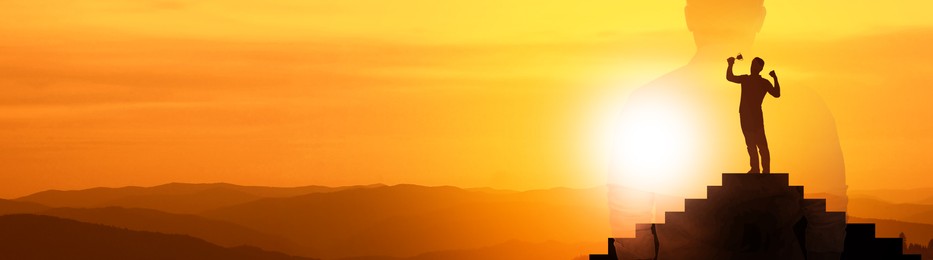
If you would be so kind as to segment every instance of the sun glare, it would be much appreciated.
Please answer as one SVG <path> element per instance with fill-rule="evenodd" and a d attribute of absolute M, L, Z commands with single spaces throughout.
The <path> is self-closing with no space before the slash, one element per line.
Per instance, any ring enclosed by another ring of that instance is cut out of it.
<path fill-rule="evenodd" d="M 691 169 L 684 169 L 685 165 L 693 165 L 691 155 L 699 152 L 694 141 L 697 136 L 690 126 L 691 118 L 686 113 L 681 104 L 671 103 L 645 102 L 638 102 L 626 108 L 617 124 L 612 143 L 612 157 L 613 169 L 623 174 L 613 174 L 614 178 L 623 178 L 618 181 L 626 186 L 635 187 L 656 191 L 666 187 L 665 183 L 682 178 Z"/>

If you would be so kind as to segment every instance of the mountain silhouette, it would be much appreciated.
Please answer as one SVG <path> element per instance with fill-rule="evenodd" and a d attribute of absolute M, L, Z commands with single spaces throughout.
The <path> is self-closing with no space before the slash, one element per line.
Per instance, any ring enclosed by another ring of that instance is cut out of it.
<path fill-rule="evenodd" d="M 323 193 L 365 187 L 365 186 L 332 187 L 318 186 L 310 186 L 283 188 L 275 187 L 243 186 L 224 183 L 202 184 L 172 183 L 153 187 L 96 188 L 72 191 L 48 190 L 16 199 L 17 201 L 32 202 L 54 207 L 89 208 L 114 206 L 131 208 L 133 207 L 155 209 L 162 211 L 174 213 L 197 213 L 217 208 L 239 204 L 263 198 L 287 197 L 313 193 Z"/>
<path fill-rule="evenodd" d="M 848 212 L 851 215 L 869 218 L 897 220 L 918 223 L 929 224 L 933 224 L 933 205 L 916 204 L 906 203 L 891 203 L 879 200 L 871 199 L 855 198 L 857 199 L 850 199 Z"/>
<path fill-rule="evenodd" d="M 895 204 L 922 204 L 933 205 L 933 188 L 916 188 L 914 189 L 888 189 L 866 190 L 855 190 L 849 192 L 849 197 L 852 198 L 867 199 L 878 200 Z"/>
<path fill-rule="evenodd" d="M 570 244 L 551 241 L 536 243 L 517 241 L 510 241 L 505 243 L 484 247 L 472 249 L 449 250 L 424 253 L 416 256 L 408 257 L 367 256 L 359 257 L 343 258 L 339 260 L 473 260 L 478 259 L 497 260 L 533 259 L 538 260 L 560 260 L 583 259 L 587 255 L 579 253 L 588 250 L 600 250 L 603 245 L 583 244 Z"/>
<path fill-rule="evenodd" d="M 933 205 L 933 196 L 923 199 L 919 200 L 918 200 L 914 203 L 928 205 Z"/>
<path fill-rule="evenodd" d="M 516 191 L 483 188 L 429 187 L 414 185 L 374 185 L 330 188 L 317 186 L 298 188 L 251 187 L 226 184 L 185 184 L 176 183 L 153 187 L 99 188 L 80 191 L 56 191 L 42 192 L 16 200 L 0 200 L 0 214 L 29 213 L 47 215 L 132 230 L 186 235 L 222 246 L 250 245 L 268 250 L 306 257 L 376 259 L 468 259 L 486 254 L 481 252 L 497 252 L 501 255 L 534 255 L 538 252 L 567 252 L 547 259 L 566 259 L 575 244 L 591 245 L 596 249 L 575 251 L 579 256 L 603 248 L 605 241 L 593 238 L 606 236 L 608 232 L 605 190 L 601 188 Z M 850 222 L 876 222 L 878 237 L 895 237 L 903 231 L 913 243 L 924 243 L 933 237 L 933 218 L 922 215 L 933 208 L 929 205 L 887 202 L 864 196 L 850 200 Z M 81 204 L 88 208 L 52 208 L 29 200 L 66 204 Z M 196 214 L 163 212 L 166 208 L 184 212 L 193 210 Z M 92 205 L 120 204 L 124 207 L 91 207 Z M 807 194 L 807 197 L 826 197 L 826 194 Z M 518 243 L 512 248 L 499 247 L 509 243 Z M 186 205 L 186 200 L 198 201 Z M 215 198 L 197 198 L 202 195 Z"/>
<path fill-rule="evenodd" d="M 37 203 L 17 201 L 10 200 L 0 199 L 0 215 L 14 214 L 25 213 L 34 213 L 43 210 L 48 209 L 48 207 Z"/>
<path fill-rule="evenodd" d="M 173 235 L 150 232 L 135 231 L 48 216 L 24 214 L 0 216 L 0 254 L 5 259 L 27 260 L 52 259 L 98 260 L 106 259 L 162 260 L 166 259 L 187 260 L 219 259 L 232 260 L 296 260 L 307 259 L 245 246 L 230 248 L 221 247 L 196 238 L 182 235 Z"/>
<path fill-rule="evenodd" d="M 150 209 L 109 207 L 105 208 L 55 208 L 38 212 L 38 214 L 70 219 L 88 223 L 99 224 L 133 230 L 154 232 L 170 234 L 183 234 L 206 240 L 211 243 L 226 247 L 246 245 L 254 246 L 269 250 L 293 254 L 297 251 L 294 243 L 284 238 L 266 234 L 238 225 L 217 220 L 207 219 L 199 216 L 168 213 Z"/>
<path fill-rule="evenodd" d="M 304 195 L 288 198 L 269 198 L 207 212 L 205 216 L 243 225 L 266 233 L 280 235 L 292 240 L 325 258 L 335 258 L 373 255 L 403 257 L 413 256 L 424 252 L 483 247 L 517 239 L 551 240 L 576 242 L 593 240 L 593 236 L 609 234 L 606 222 L 593 220 L 605 219 L 607 213 L 604 207 L 605 193 L 599 189 L 576 190 L 564 189 L 492 194 L 451 187 L 427 187 L 412 185 L 391 186 Z"/>
<path fill-rule="evenodd" d="M 551 240 L 566 242 L 587 241 L 588 235 L 608 232 L 606 223 L 589 220 L 584 216 L 602 216 L 606 214 L 605 209 L 580 203 L 584 199 L 599 200 L 598 195 L 603 195 L 596 189 L 588 190 L 554 189 L 553 190 L 533 191 L 501 196 L 493 200 L 473 203 L 465 203 L 442 209 L 399 217 L 390 218 L 380 222 L 346 240 L 341 246 L 332 249 L 339 252 L 347 252 L 354 250 L 353 245 L 364 243 L 372 238 L 394 234 L 405 234 L 404 237 L 421 243 L 396 243 L 392 245 L 373 245 L 355 250 L 363 252 L 388 252 L 392 255 L 404 255 L 419 251 L 423 252 L 425 243 L 433 244 L 437 248 L 472 248 L 500 243 L 506 239 L 521 239 L 536 242 Z"/>

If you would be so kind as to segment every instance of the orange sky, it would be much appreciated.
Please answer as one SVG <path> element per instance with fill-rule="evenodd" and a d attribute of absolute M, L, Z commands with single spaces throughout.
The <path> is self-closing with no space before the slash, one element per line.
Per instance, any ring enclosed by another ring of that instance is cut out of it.
<path fill-rule="evenodd" d="M 326 1 L 276 0 L 140 1 L 118 0 L 76 1 L 0 1 L 0 144 L 0 197 L 15 197 L 46 189 L 73 189 L 100 186 L 153 185 L 169 182 L 229 182 L 241 184 L 288 186 L 315 184 L 342 185 L 380 182 L 527 189 L 560 186 L 581 187 L 601 185 L 605 178 L 608 123 L 630 90 L 687 62 L 693 52 L 693 41 L 683 22 L 683 1 L 588 1 L 472 0 Z M 928 147 L 933 146 L 933 107 L 929 102 L 933 71 L 933 19 L 930 1 L 899 1 L 897 6 L 874 1 L 792 1 L 765 1 L 769 12 L 755 46 L 767 53 L 785 88 L 806 85 L 821 94 L 836 116 L 851 189 L 933 186 Z"/>

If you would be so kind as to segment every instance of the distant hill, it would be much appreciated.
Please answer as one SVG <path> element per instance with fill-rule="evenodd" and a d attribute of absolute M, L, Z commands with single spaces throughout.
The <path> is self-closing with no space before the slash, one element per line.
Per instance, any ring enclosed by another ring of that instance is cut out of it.
<path fill-rule="evenodd" d="M 29 213 L 34 213 L 43 210 L 48 209 L 48 207 L 37 203 L 17 201 L 10 200 L 0 199 L 0 215 L 14 214 Z"/>
<path fill-rule="evenodd" d="M 223 183 L 205 184 L 172 183 L 153 187 L 94 188 L 85 190 L 67 191 L 51 190 L 37 193 L 16 199 L 16 201 L 37 203 L 52 207 L 91 208 L 116 206 L 130 208 L 146 208 L 175 213 L 197 213 L 209 210 L 243 203 L 263 198 L 289 197 L 313 193 L 323 193 L 363 187 L 367 186 L 330 187 L 316 186 L 292 187 L 288 188 L 244 186 Z"/>
<path fill-rule="evenodd" d="M 170 234 L 183 234 L 199 238 L 215 244 L 228 247 L 246 245 L 255 246 L 269 250 L 294 254 L 297 250 L 297 245 L 284 238 L 263 233 L 238 225 L 217 220 L 207 219 L 199 216 L 168 213 L 148 209 L 109 207 L 107 208 L 57 208 L 40 211 L 36 214 L 52 216 L 70 219 L 88 223 L 99 224 L 140 231 L 146 231 Z"/>
<path fill-rule="evenodd" d="M 557 249 L 585 241 L 594 241 L 603 249 L 603 239 L 609 236 L 608 213 L 605 190 L 601 188 L 583 189 L 567 189 L 563 188 L 522 192 L 481 188 L 431 187 L 412 185 L 376 185 L 329 188 L 317 186 L 290 188 L 251 187 L 226 184 L 188 184 L 175 183 L 152 187 L 98 188 L 79 191 L 51 191 L 34 194 L 14 201 L 0 199 L 0 214 L 21 213 L 44 214 L 134 230 L 191 235 L 222 246 L 250 245 L 294 255 L 334 258 L 377 256 L 373 259 L 411 259 L 441 254 L 469 255 L 494 248 L 510 241 L 523 241 L 529 251 Z M 911 242 L 926 244 L 933 235 L 933 205 L 903 203 L 899 204 L 862 197 L 850 197 L 849 213 L 851 221 L 860 219 L 877 223 L 879 236 L 894 236 L 903 231 Z M 50 208 L 40 202 L 52 205 L 79 205 L 86 208 Z M 533 248 L 552 242 L 553 248 Z M 809 197 L 825 197 L 825 194 L 808 194 Z"/>
<path fill-rule="evenodd" d="M 896 220 L 908 222 L 933 225 L 933 204 L 905 203 L 894 203 L 887 200 L 880 199 L 876 196 L 868 196 L 864 194 L 849 195 L 847 209 L 847 214 L 866 218 Z M 833 197 L 831 195 L 820 193 L 807 194 L 807 198 L 822 198 Z M 892 194 L 900 194 L 900 191 L 888 190 Z M 919 189 L 916 191 L 921 191 L 924 189 Z"/>
<path fill-rule="evenodd" d="M 896 204 L 878 200 L 870 199 L 850 198 L 847 212 L 851 215 L 859 216 L 869 218 L 897 220 L 918 223 L 929 224 L 933 224 L 933 205 L 915 204 L 908 204 L 906 203 Z"/>
<path fill-rule="evenodd" d="M 933 196 L 930 196 L 923 199 L 919 200 L 918 200 L 914 203 L 920 204 L 933 205 Z"/>
<path fill-rule="evenodd" d="M 605 191 L 601 189 L 558 189 L 522 192 L 503 192 L 489 193 L 450 187 L 427 187 L 412 185 L 392 186 L 309 194 L 295 197 L 263 199 L 207 212 L 205 216 L 235 223 L 268 233 L 284 236 L 316 252 L 322 257 L 329 258 L 374 255 L 406 257 L 426 252 L 479 247 L 493 245 L 516 239 L 539 241 L 549 240 L 574 242 L 595 240 L 599 241 L 608 236 L 608 220 Z"/>
<path fill-rule="evenodd" d="M 300 258 L 250 247 L 225 248 L 188 236 L 135 231 L 48 216 L 21 214 L 0 216 L 0 254 L 4 259 L 33 260 L 73 259 L 77 260 L 86 259 L 114 259 L 159 260 L 169 259 L 180 260 L 222 259 L 230 260 L 297 260 L 309 258 Z"/>
<path fill-rule="evenodd" d="M 896 204 L 908 203 L 909 204 L 922 204 L 933 205 L 933 188 L 919 188 L 915 189 L 887 189 L 865 190 L 852 190 L 848 192 L 849 198 L 857 198 L 878 200 Z"/>
<path fill-rule="evenodd" d="M 606 251 L 606 244 L 603 240 L 598 243 L 576 244 L 570 244 L 551 241 L 535 243 L 516 241 L 510 241 L 497 245 L 473 249 L 450 250 L 426 253 L 411 257 L 389 257 L 373 256 L 344 258 L 339 260 L 474 260 L 478 259 L 491 260 L 512 260 L 523 259 L 546 260 L 561 260 L 588 259 L 588 255 L 595 252 L 602 252 Z"/>

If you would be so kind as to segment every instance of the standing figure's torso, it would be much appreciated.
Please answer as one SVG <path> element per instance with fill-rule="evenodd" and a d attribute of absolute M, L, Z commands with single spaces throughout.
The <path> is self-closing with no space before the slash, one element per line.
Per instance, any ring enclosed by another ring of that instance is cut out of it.
<path fill-rule="evenodd" d="M 763 78 L 759 75 L 740 75 L 742 81 L 741 86 L 741 99 L 739 109 L 739 113 L 750 112 L 760 112 L 763 100 L 771 86 L 771 84 L 768 80 Z"/>

